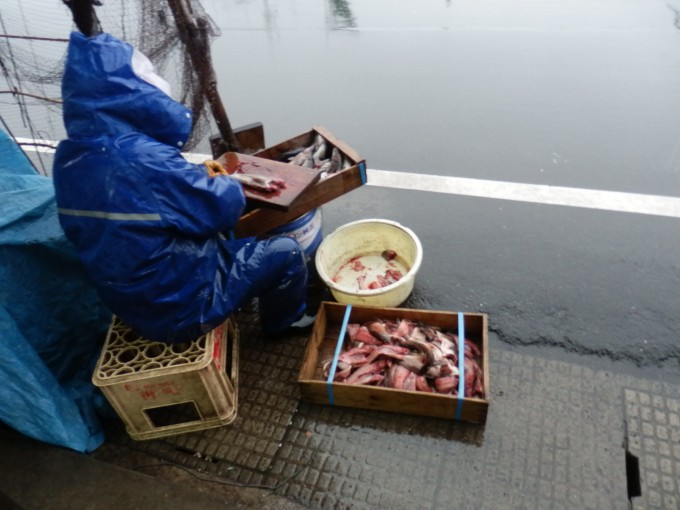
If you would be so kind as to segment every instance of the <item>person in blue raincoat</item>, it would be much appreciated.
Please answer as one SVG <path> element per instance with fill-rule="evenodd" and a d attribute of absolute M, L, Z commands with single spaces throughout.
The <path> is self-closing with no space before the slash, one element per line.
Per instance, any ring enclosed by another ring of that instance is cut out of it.
<path fill-rule="evenodd" d="M 215 328 L 248 299 L 258 297 L 263 332 L 276 336 L 291 326 L 310 324 L 310 316 L 304 315 L 308 274 L 301 245 L 289 237 L 229 240 L 228 233 L 244 212 L 245 199 L 241 184 L 226 174 L 214 174 L 209 164 L 199 165 L 187 162 L 180 152 L 190 133 L 192 121 L 191 111 L 171 98 L 168 84 L 153 71 L 152 63 L 132 46 L 104 32 L 92 37 L 72 32 L 62 84 L 64 121 L 68 138 L 60 142 L 55 155 L 53 174 L 59 218 L 67 238 L 71 241 L 105 304 L 134 330 L 150 340 L 172 343 L 191 340 Z"/>

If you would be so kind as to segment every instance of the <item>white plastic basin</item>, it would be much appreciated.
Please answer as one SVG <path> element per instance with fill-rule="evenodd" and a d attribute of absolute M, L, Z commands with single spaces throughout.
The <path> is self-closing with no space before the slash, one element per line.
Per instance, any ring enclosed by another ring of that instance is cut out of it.
<path fill-rule="evenodd" d="M 367 219 L 349 223 L 338 228 L 324 239 L 318 249 L 315 258 L 316 267 L 320 278 L 330 289 L 333 296 L 339 303 L 381 307 L 397 307 L 405 301 L 413 290 L 416 275 L 420 267 L 422 259 L 422 246 L 416 235 L 409 229 L 396 222 L 382 219 Z M 384 287 L 372 289 L 360 289 L 356 276 L 366 275 L 365 281 L 369 281 L 380 273 L 384 273 L 386 265 L 400 271 L 401 279 Z M 391 250 L 397 256 L 392 260 L 388 261 L 381 255 L 387 250 Z M 352 272 L 348 267 L 355 264 L 361 267 L 361 271 Z"/>

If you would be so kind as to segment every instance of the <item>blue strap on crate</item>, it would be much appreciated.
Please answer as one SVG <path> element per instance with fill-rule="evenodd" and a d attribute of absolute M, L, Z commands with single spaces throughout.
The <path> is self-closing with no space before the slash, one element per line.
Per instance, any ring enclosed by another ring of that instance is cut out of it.
<path fill-rule="evenodd" d="M 362 185 L 367 183 L 367 176 L 366 165 L 364 161 L 360 162 L 358 166 L 360 171 L 360 176 L 362 184 Z"/>
<path fill-rule="evenodd" d="M 339 334 L 335 351 L 327 381 L 327 387 L 330 405 L 334 405 L 334 397 L 332 388 L 337 366 L 338 360 L 342 347 L 343 341 L 348 323 L 351 312 L 352 304 L 347 304 L 343 320 Z"/>
<path fill-rule="evenodd" d="M 464 315 L 462 312 L 458 312 L 458 362 L 459 374 L 458 393 L 458 397 L 455 415 L 455 419 L 460 420 L 462 415 L 463 403 L 465 392 L 465 366 L 464 359 L 465 351 L 464 353 L 465 334 Z"/>

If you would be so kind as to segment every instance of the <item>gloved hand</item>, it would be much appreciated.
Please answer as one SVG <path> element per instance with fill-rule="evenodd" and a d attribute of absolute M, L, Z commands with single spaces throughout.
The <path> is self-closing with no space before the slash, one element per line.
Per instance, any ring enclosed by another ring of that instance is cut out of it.
<path fill-rule="evenodd" d="M 204 162 L 205 167 L 207 168 L 208 174 L 211 177 L 222 174 L 225 175 L 229 175 L 225 168 L 217 161 L 213 160 L 208 160 Z"/>

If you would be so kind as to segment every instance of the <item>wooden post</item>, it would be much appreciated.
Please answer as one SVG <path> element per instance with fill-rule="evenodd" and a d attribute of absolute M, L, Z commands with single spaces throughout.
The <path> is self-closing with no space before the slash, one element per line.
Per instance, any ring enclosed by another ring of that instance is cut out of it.
<path fill-rule="evenodd" d="M 208 101 L 214 118 L 227 150 L 239 152 L 239 146 L 218 92 L 216 79 L 211 58 L 208 34 L 208 21 L 201 17 L 196 18 L 191 12 L 186 0 L 167 0 L 173 13 L 181 40 L 187 49 L 194 69 L 199 80 L 199 88 Z"/>
<path fill-rule="evenodd" d="M 88 37 L 91 37 L 101 32 L 101 28 L 94 10 L 95 5 L 99 6 L 102 4 L 97 0 L 63 0 L 63 3 L 69 7 L 72 12 L 74 22 L 81 33 Z"/>

